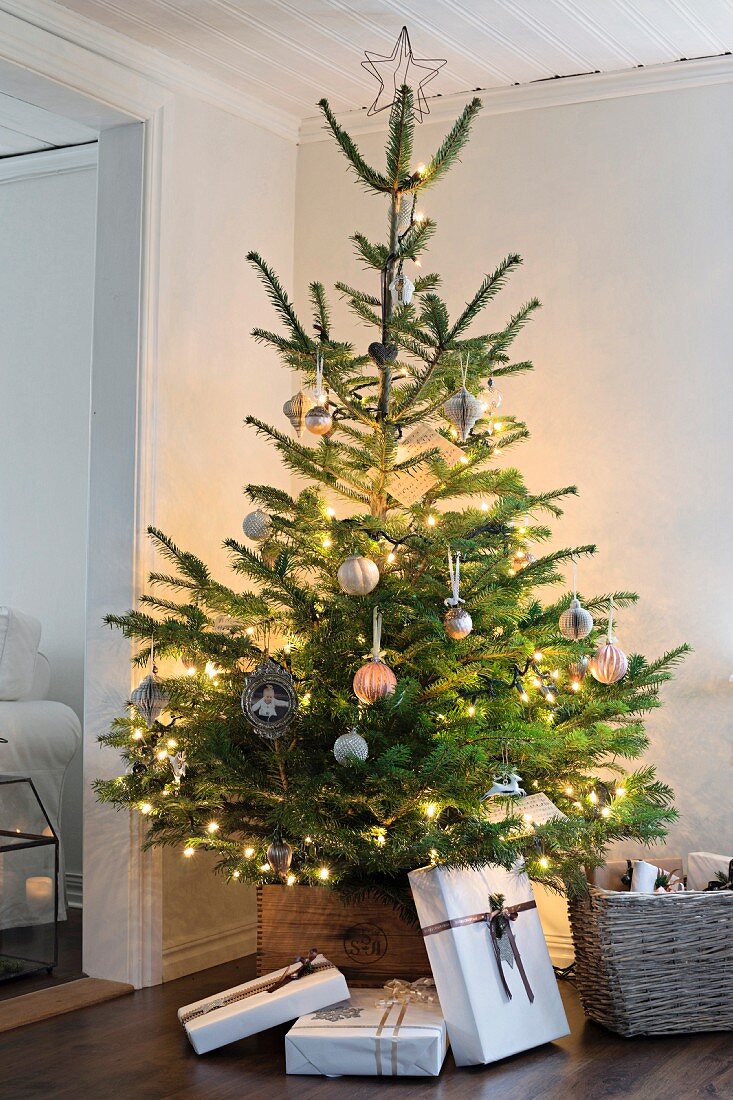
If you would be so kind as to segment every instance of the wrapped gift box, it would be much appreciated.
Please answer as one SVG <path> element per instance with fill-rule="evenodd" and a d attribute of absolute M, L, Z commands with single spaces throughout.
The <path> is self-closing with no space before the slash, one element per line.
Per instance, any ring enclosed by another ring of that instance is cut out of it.
<path fill-rule="evenodd" d="M 569 1029 L 528 877 L 518 869 L 510 872 L 490 865 L 477 870 L 451 869 L 435 866 L 410 872 L 410 882 L 455 1060 L 458 1066 L 489 1063 L 569 1034 Z M 503 895 L 502 910 L 492 909 L 490 898 Z"/>
<path fill-rule="evenodd" d="M 287 1074 L 333 1075 L 436 1076 L 440 1074 L 447 1048 L 446 1026 L 438 1003 L 385 1003 L 385 990 L 361 989 L 353 991 L 350 998 L 330 1007 L 301 1016 L 285 1037 Z"/>
<path fill-rule="evenodd" d="M 716 880 L 718 874 L 728 875 L 731 862 L 733 855 L 721 855 L 704 852 L 693 852 L 688 855 L 688 869 L 687 884 L 689 890 L 705 890 L 710 882 Z"/>
<path fill-rule="evenodd" d="M 311 971 L 298 976 L 305 965 L 300 961 L 270 974 L 183 1007 L 178 1012 L 179 1021 L 184 1025 L 196 1054 L 203 1054 L 222 1046 L 299 1017 L 304 1013 L 314 1011 L 348 998 L 349 992 L 344 976 L 321 955 L 316 955 L 309 964 Z"/>

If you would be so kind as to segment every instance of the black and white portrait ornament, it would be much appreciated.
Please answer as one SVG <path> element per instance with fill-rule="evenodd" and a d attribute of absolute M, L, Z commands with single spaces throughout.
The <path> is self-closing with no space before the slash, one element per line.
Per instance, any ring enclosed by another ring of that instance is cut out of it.
<path fill-rule="evenodd" d="M 258 734 L 266 739 L 275 740 L 283 734 L 295 717 L 298 709 L 298 702 L 290 673 L 280 664 L 268 657 L 256 667 L 246 679 L 241 701 L 243 713 Z"/>

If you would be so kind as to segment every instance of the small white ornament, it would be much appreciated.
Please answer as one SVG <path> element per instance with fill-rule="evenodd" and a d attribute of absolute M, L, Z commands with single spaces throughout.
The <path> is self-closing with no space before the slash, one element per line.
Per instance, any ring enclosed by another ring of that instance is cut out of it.
<path fill-rule="evenodd" d="M 245 516 L 242 526 L 245 536 L 256 542 L 261 542 L 265 541 L 271 531 L 272 523 L 271 517 L 265 512 L 259 508 Z"/>
<path fill-rule="evenodd" d="M 339 585 L 346 594 L 361 596 L 369 594 L 378 584 L 380 577 L 379 569 L 375 562 L 369 558 L 361 555 L 352 555 L 345 560 L 338 569 L 337 578 Z"/>
<path fill-rule="evenodd" d="M 396 307 L 410 304 L 414 293 L 415 287 L 411 280 L 401 271 L 399 271 L 389 286 L 393 306 Z"/>
<path fill-rule="evenodd" d="M 493 777 L 493 784 L 489 791 L 480 799 L 482 801 L 495 795 L 503 795 L 526 796 L 526 791 L 519 786 L 522 777 L 518 773 L 510 772 L 505 774 Z"/>
<path fill-rule="evenodd" d="M 305 417 L 305 426 L 311 433 L 320 436 L 324 436 L 332 429 L 333 423 L 333 418 L 326 404 L 315 404 L 307 413 Z"/>
<path fill-rule="evenodd" d="M 457 430 L 461 442 L 465 442 L 470 434 L 475 424 L 480 418 L 484 411 L 482 403 L 464 387 L 447 400 L 444 407 L 445 416 Z"/>
<path fill-rule="evenodd" d="M 342 765 L 355 761 L 364 762 L 368 757 L 368 744 L 365 738 L 358 733 L 355 728 L 338 737 L 333 746 L 333 753 L 338 763 Z"/>
<path fill-rule="evenodd" d="M 176 787 L 180 786 L 181 780 L 186 776 L 186 760 L 185 751 L 168 755 L 168 760 L 172 770 L 174 779 L 174 783 Z"/>

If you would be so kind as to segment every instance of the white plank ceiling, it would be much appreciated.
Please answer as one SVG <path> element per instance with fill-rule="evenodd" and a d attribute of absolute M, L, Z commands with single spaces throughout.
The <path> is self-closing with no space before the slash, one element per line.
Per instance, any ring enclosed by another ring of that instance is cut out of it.
<path fill-rule="evenodd" d="M 431 93 L 446 94 L 478 88 L 496 88 L 588 72 L 607 72 L 726 53 L 733 49 L 733 0 L 64 0 L 64 6 L 135 41 L 168 55 L 292 116 L 297 121 L 314 115 L 316 100 L 325 94 L 338 112 L 369 106 L 376 91 L 374 82 L 360 66 L 364 48 L 389 55 L 402 25 L 407 24 L 417 57 L 444 57 L 448 63 L 430 87 Z"/>

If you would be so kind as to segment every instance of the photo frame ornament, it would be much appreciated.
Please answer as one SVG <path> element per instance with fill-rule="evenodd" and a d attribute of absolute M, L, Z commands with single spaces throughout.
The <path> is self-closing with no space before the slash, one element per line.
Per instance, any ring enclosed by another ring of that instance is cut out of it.
<path fill-rule="evenodd" d="M 241 705 L 244 716 L 258 735 L 267 740 L 274 741 L 284 734 L 295 718 L 298 710 L 298 699 L 293 683 L 292 675 L 282 665 L 267 656 L 246 678 L 241 698 Z M 272 692 L 265 692 L 268 687 L 272 688 Z"/>

